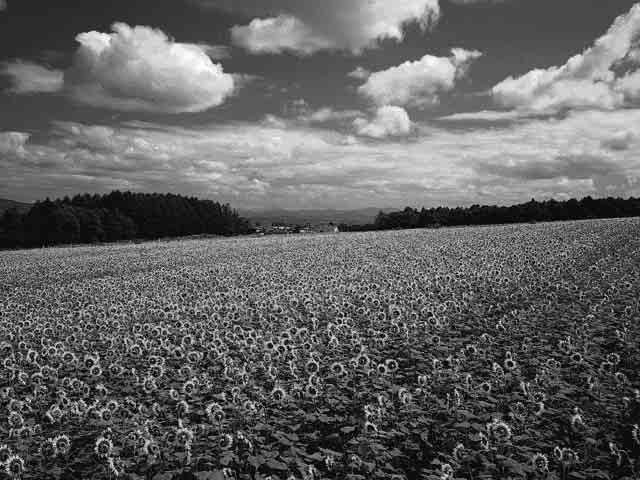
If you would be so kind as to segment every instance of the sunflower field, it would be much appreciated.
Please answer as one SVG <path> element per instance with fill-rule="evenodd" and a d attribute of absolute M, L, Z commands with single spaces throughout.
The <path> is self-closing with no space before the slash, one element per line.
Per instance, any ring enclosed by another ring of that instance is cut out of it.
<path fill-rule="evenodd" d="M 46 479 L 216 480 L 235 479 L 286 480 L 621 479 L 640 480 L 640 218 L 509 226 L 165 242 L 138 244 L 0 252 L 0 478 Z"/>

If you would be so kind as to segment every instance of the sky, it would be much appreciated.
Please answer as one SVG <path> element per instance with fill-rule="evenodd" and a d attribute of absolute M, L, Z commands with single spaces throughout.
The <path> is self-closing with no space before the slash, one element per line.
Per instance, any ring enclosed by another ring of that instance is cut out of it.
<path fill-rule="evenodd" d="M 145 192 L 169 192 L 225 201 L 240 209 L 396 208 L 518 203 L 534 199 L 618 196 L 640 196 L 640 3 L 624 0 L 153 0 L 64 0 L 0 0 L 0 197 L 26 202 L 87 192 L 104 193 L 115 189 Z"/>

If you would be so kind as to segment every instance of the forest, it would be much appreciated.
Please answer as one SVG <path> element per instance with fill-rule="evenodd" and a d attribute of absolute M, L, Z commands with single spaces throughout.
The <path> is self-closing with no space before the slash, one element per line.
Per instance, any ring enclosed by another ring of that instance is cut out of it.
<path fill-rule="evenodd" d="M 630 217 L 640 216 L 640 198 L 607 198 L 595 199 L 591 197 L 586 197 L 580 200 L 574 199 L 563 201 L 550 200 L 546 201 L 537 201 L 533 199 L 529 202 L 511 206 L 485 206 L 475 205 L 465 208 L 459 207 L 455 208 L 443 207 L 418 209 L 407 207 L 403 210 L 389 213 L 380 212 L 372 224 L 360 225 L 340 225 L 340 231 L 360 231 L 423 228 L 434 228 L 452 226 L 501 224 L 590 219 Z"/>
<path fill-rule="evenodd" d="M 84 194 L 52 201 L 48 199 L 37 202 L 26 212 L 22 213 L 16 209 L 8 209 L 0 218 L 0 248 L 17 248 L 49 246 L 63 244 L 112 242 L 125 240 L 152 239 L 208 234 L 225 236 L 249 233 L 249 223 L 227 204 L 172 194 L 150 194 L 114 191 L 106 195 Z"/>
<path fill-rule="evenodd" d="M 150 194 L 115 191 L 105 195 L 85 194 L 54 200 L 38 201 L 27 211 L 11 208 L 0 217 L 0 248 L 24 248 L 71 244 L 85 244 L 134 240 L 147 240 L 202 235 L 242 235 L 254 232 L 251 222 L 226 204 L 173 194 Z M 371 224 L 360 225 L 340 224 L 339 229 L 343 232 L 445 227 L 453 226 L 501 224 L 640 216 L 640 198 L 600 198 L 586 197 L 582 199 L 536 201 L 510 206 L 497 206 L 443 207 L 418 209 L 407 207 L 403 210 L 385 213 L 380 211 Z"/>

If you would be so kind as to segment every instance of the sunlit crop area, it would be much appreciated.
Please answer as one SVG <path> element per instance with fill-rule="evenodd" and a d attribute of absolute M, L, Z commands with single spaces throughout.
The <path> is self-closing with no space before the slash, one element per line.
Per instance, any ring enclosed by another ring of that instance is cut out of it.
<path fill-rule="evenodd" d="M 7 476 L 21 478 L 232 479 L 598 479 L 638 479 L 640 448 L 640 315 L 640 219 L 375 233 L 210 240 L 23 251 L 0 253 L 0 460 Z"/>

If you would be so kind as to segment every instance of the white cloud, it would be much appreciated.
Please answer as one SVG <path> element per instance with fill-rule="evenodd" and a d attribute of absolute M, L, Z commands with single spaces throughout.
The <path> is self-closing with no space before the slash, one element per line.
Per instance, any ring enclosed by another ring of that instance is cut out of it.
<path fill-rule="evenodd" d="M 29 61 L 18 60 L 16 61 L 0 63 L 0 75 L 8 76 L 11 81 L 12 85 L 10 92 L 18 94 L 45 93 L 51 93 L 61 91 L 64 81 L 64 74 L 61 70 L 51 69 Z"/>
<path fill-rule="evenodd" d="M 234 90 L 234 77 L 224 72 L 221 65 L 213 63 L 202 46 L 175 42 L 166 36 L 162 31 L 143 26 L 131 27 L 123 23 L 115 23 L 111 34 L 94 31 L 80 34 L 75 39 L 81 44 L 76 53 L 73 67 L 65 75 L 65 87 L 71 96 L 80 103 L 119 110 L 171 113 L 202 111 L 222 104 Z"/>
<path fill-rule="evenodd" d="M 453 48 L 451 57 L 438 57 L 426 55 L 417 61 L 409 61 L 383 71 L 373 72 L 365 83 L 359 88 L 359 92 L 373 100 L 377 105 L 418 106 L 425 106 L 437 103 L 441 93 L 452 90 L 460 78 L 465 75 L 471 61 L 481 56 L 480 52 Z"/>
<path fill-rule="evenodd" d="M 319 50 L 333 48 L 334 44 L 328 39 L 314 34 L 311 28 L 298 19 L 289 15 L 281 15 L 274 18 L 261 19 L 256 18 L 247 26 L 234 26 L 231 31 L 233 44 L 256 54 L 271 53 L 280 53 L 286 50 L 309 55 Z"/>
<path fill-rule="evenodd" d="M 621 61 L 628 61 L 636 66 L 637 41 L 640 34 L 640 4 L 636 4 L 628 13 L 617 18 L 606 34 L 597 39 L 592 47 L 580 54 L 574 56 L 561 66 L 533 70 L 520 77 L 510 77 L 493 87 L 492 92 L 494 99 L 503 106 L 525 112 L 538 112 L 553 113 L 568 109 L 583 109 L 596 108 L 610 110 L 624 106 L 628 100 L 636 98 L 640 93 L 640 75 L 636 72 L 621 78 L 616 75 L 615 68 Z"/>
<path fill-rule="evenodd" d="M 520 119 L 521 117 L 519 113 L 510 111 L 498 111 L 482 110 L 484 111 L 458 113 L 438 118 L 439 121 L 456 122 L 491 122 L 508 121 Z"/>
<path fill-rule="evenodd" d="M 380 39 L 391 39 L 401 41 L 404 37 L 404 28 L 407 23 L 417 22 L 425 29 L 438 19 L 440 13 L 438 0 L 400 0 L 392 2 L 385 0 L 325 0 L 321 2 L 313 0 L 236 0 L 232 2 L 225 0 L 200 0 L 199 3 L 252 14 L 257 16 L 247 25 L 237 25 L 232 30 L 232 37 L 235 44 L 255 53 L 279 53 L 285 51 L 306 55 L 322 50 L 332 49 L 345 50 L 358 54 L 366 48 L 374 47 Z"/>
<path fill-rule="evenodd" d="M 40 132 L 32 138 L 22 133 L 0 134 L 0 143 L 6 152 L 0 155 L 0 197 L 28 199 L 118 188 L 145 191 L 171 191 L 228 201 L 234 206 L 248 208 L 264 205 L 299 208 L 308 207 L 372 206 L 439 205 L 514 203 L 534 198 L 566 198 L 590 195 L 640 196 L 640 109 L 571 112 L 564 118 L 540 118 L 497 126 L 449 129 L 414 123 L 410 140 L 391 136 L 382 141 L 371 142 L 324 128 L 291 124 L 245 123 L 182 128 L 136 122 L 112 125 L 56 124 L 52 132 Z M 611 149 L 607 141 L 626 131 L 633 138 L 625 149 Z"/>
<path fill-rule="evenodd" d="M 391 136 L 407 136 L 411 131 L 412 123 L 407 112 L 403 108 L 395 106 L 384 106 L 379 108 L 375 114 L 374 118 L 369 121 L 361 118 L 356 119 L 354 122 L 358 135 L 367 136 L 380 139 Z"/>
<path fill-rule="evenodd" d="M 616 83 L 616 89 L 628 99 L 632 101 L 640 99 L 640 70 L 627 74 L 619 78 Z M 636 61 L 640 64 L 640 56 Z M 640 52 L 640 49 L 637 51 Z"/>

